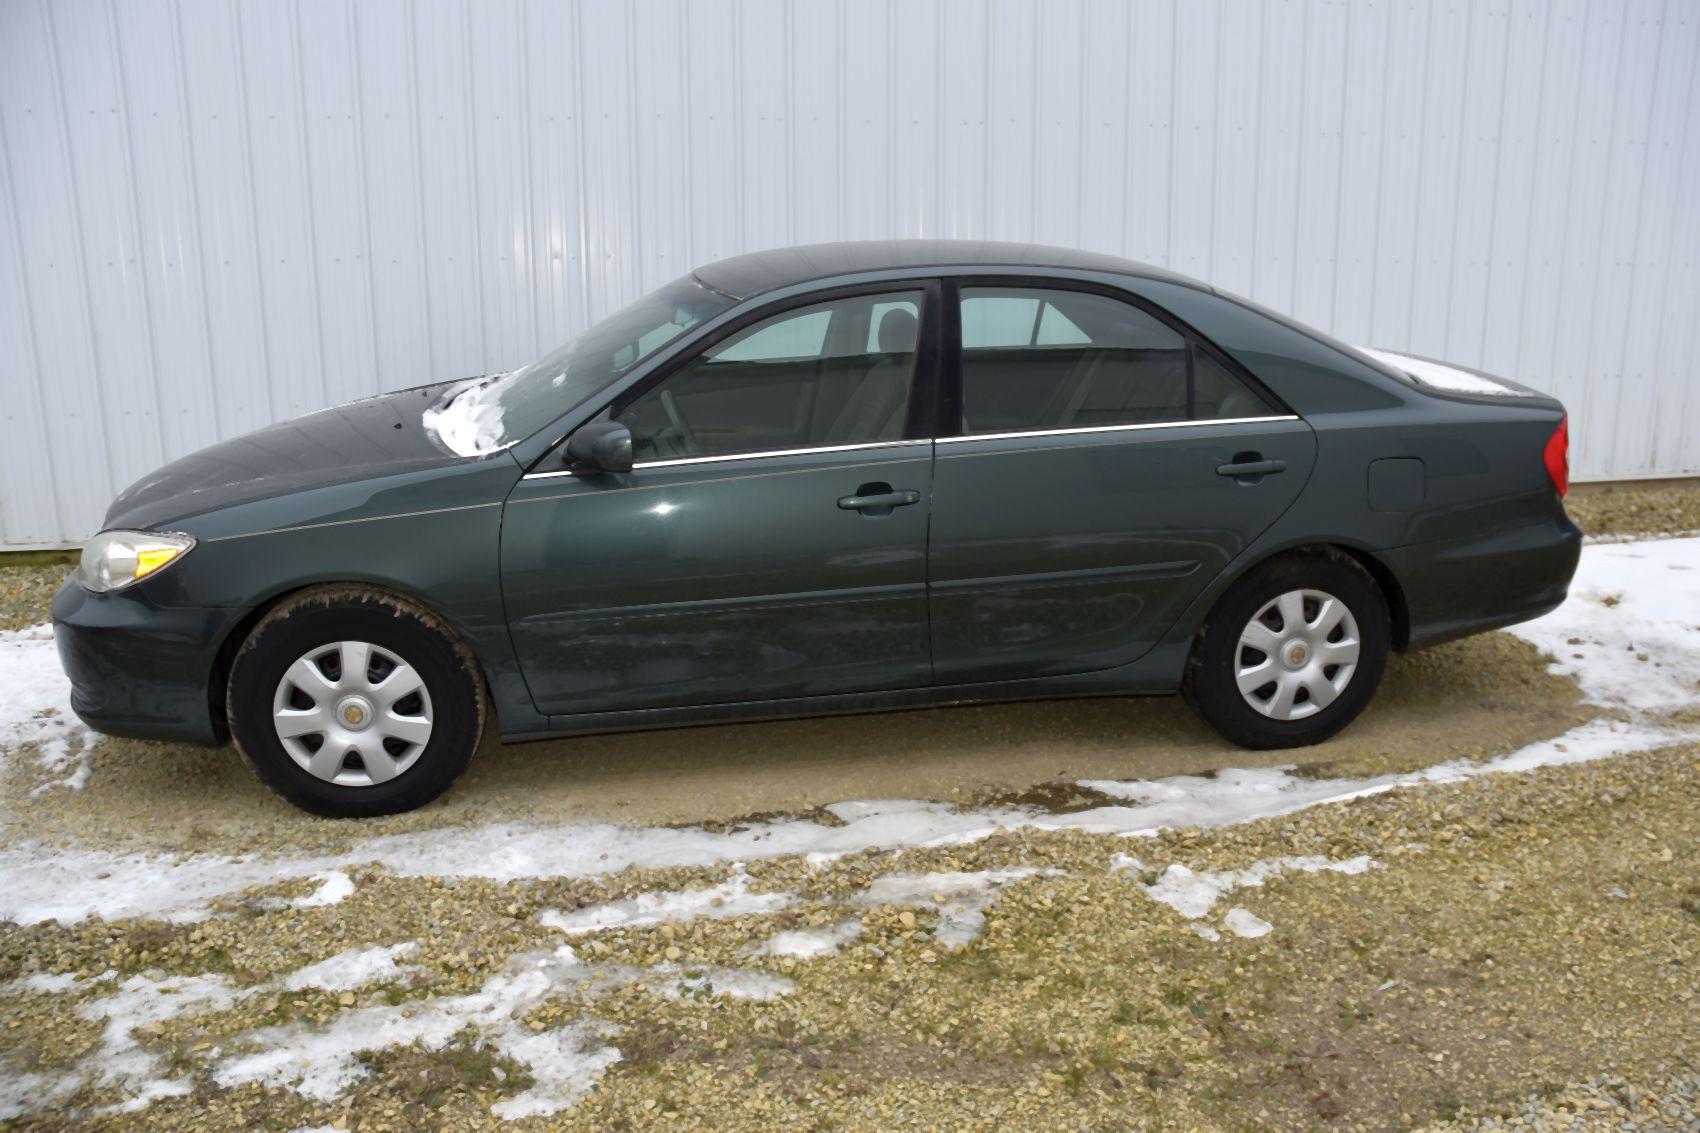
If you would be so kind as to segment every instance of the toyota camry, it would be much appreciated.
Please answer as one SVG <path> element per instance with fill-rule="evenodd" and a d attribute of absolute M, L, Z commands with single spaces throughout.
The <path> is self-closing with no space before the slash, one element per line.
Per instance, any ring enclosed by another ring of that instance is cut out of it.
<path fill-rule="evenodd" d="M 1564 600 L 1581 537 L 1566 515 L 1567 423 L 1558 401 L 1507 380 L 1421 358 L 1355 348 L 1195 280 L 1106 255 L 1014 244 L 905 240 L 801 247 L 725 259 L 660 288 L 548 355 L 512 372 L 388 393 L 280 423 L 173 461 L 121 493 L 53 603 L 58 646 L 80 718 L 113 735 L 235 746 L 271 788 L 315 813 L 355 816 L 405 811 L 439 796 L 466 767 L 487 727 L 508 739 L 1029 698 L 1180 693 L 1221 736 L 1252 749 L 1314 745 L 1352 722 L 1373 696 L 1389 655 L 1536 617 Z"/>

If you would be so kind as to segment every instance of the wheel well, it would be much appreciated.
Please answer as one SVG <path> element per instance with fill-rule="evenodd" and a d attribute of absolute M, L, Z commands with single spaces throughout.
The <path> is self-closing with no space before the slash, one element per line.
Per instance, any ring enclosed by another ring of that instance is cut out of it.
<path fill-rule="evenodd" d="M 1291 547 L 1269 557 L 1266 561 L 1295 553 L 1318 552 L 1348 559 L 1368 573 L 1386 601 L 1389 613 L 1392 649 L 1403 653 L 1409 646 L 1409 612 L 1402 586 L 1389 567 L 1370 552 L 1357 548 L 1335 543 L 1322 543 Z"/>
<path fill-rule="evenodd" d="M 356 587 L 418 606 L 455 635 L 473 658 L 486 700 L 486 714 L 493 714 L 495 709 L 488 676 L 478 652 L 455 625 L 430 603 L 414 595 L 385 586 L 362 582 L 323 581 L 288 589 L 273 595 L 245 614 L 227 633 L 216 654 L 208 686 L 209 704 L 214 730 L 220 743 L 228 741 L 229 731 L 225 708 L 229 677 L 234 660 L 257 625 L 274 609 L 283 603 L 314 590 Z"/>

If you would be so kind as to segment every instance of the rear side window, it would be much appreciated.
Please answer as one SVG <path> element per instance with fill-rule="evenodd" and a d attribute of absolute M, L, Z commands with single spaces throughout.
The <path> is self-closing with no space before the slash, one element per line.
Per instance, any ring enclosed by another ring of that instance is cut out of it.
<path fill-rule="evenodd" d="M 1138 307 L 1100 294 L 1062 290 L 1021 288 L 964 288 L 961 293 L 963 433 L 972 434 L 1087 428 L 1262 415 L 1267 405 L 1210 352 Z"/>

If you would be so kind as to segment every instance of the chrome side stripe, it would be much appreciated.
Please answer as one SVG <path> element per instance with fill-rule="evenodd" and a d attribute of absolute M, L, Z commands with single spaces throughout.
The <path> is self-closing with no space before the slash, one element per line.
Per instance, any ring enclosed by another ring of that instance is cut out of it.
<path fill-rule="evenodd" d="M 926 439 L 914 439 L 888 442 L 876 442 L 779 450 L 650 461 L 634 462 L 633 469 L 665 468 L 770 458 L 868 451 L 931 445 L 933 441 Z M 526 474 L 525 480 L 575 476 L 571 470 Z"/>
<path fill-rule="evenodd" d="M 1272 423 L 1300 420 L 1291 414 L 1233 418 L 1203 419 L 965 435 L 937 438 L 816 447 L 636 462 L 633 470 L 677 467 L 783 457 L 902 448 L 935 444 L 948 445 L 985 441 L 1117 433 L 1153 430 Z M 522 479 L 533 480 L 575 476 L 571 470 L 527 473 Z"/>
<path fill-rule="evenodd" d="M 1268 423 L 1299 420 L 1296 415 L 1272 415 L 1253 417 L 1181 420 L 1150 423 L 1127 424 L 966 435 L 938 438 L 935 443 L 941 445 L 1038 437 L 1064 436 L 1214 426 Z"/>

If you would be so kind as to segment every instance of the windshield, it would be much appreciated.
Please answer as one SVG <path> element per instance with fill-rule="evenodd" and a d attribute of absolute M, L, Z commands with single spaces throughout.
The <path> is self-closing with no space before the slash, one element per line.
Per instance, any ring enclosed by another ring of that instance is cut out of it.
<path fill-rule="evenodd" d="M 424 424 L 452 451 L 469 457 L 498 450 L 527 437 L 598 391 L 685 331 L 729 308 L 735 302 L 688 275 L 667 285 L 600 322 L 542 359 L 510 372 L 460 383 L 424 415 Z"/>

